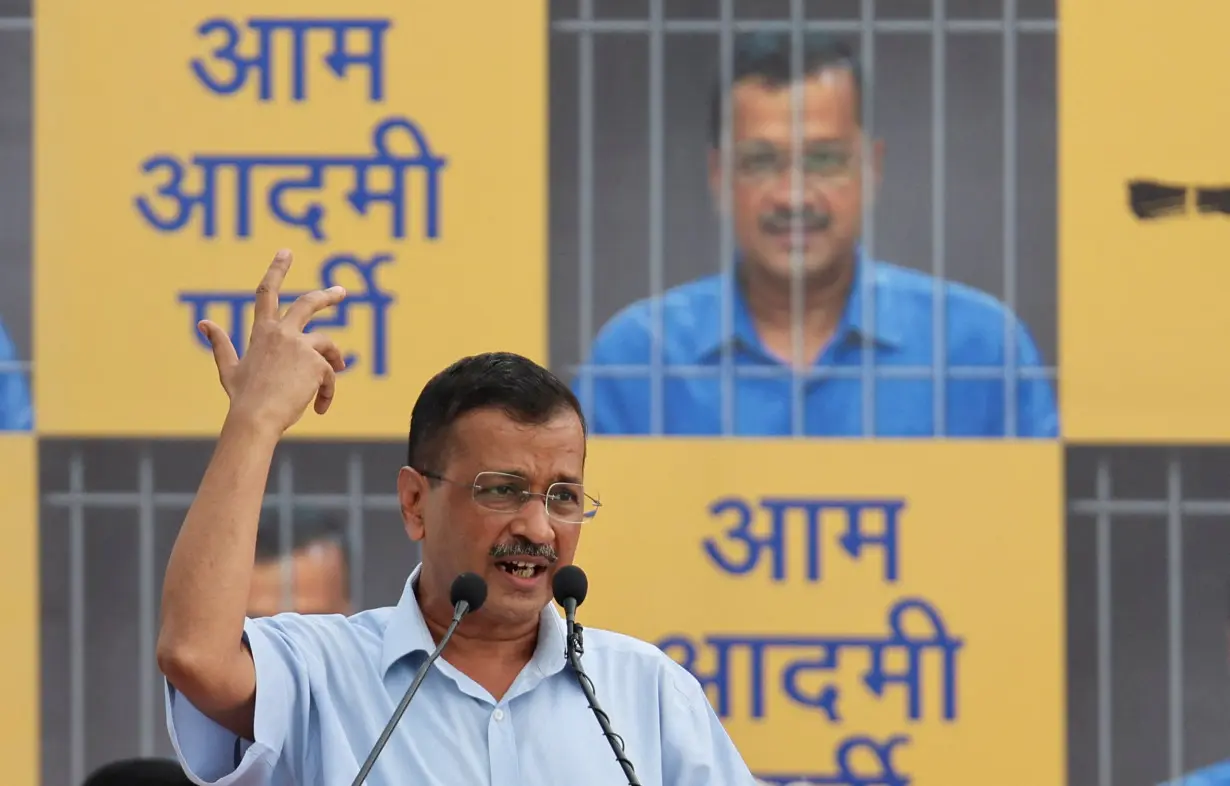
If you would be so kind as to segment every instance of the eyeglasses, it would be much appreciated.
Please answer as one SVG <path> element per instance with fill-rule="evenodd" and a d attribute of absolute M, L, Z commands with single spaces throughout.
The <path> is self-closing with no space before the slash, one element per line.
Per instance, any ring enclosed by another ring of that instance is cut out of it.
<path fill-rule="evenodd" d="M 761 142 L 749 142 L 735 146 L 734 152 L 734 166 L 739 179 L 754 182 L 764 182 L 778 180 L 790 171 L 791 155 L 789 151 Z M 836 180 L 847 178 L 854 174 L 857 158 L 852 151 L 825 142 L 803 147 L 801 154 L 800 170 L 805 179 Z"/>
<path fill-rule="evenodd" d="M 504 513 L 517 513 L 534 497 L 542 498 L 544 506 L 549 517 L 562 523 L 581 524 L 593 518 L 602 503 L 585 492 L 581 484 L 562 482 L 552 483 L 543 494 L 531 490 L 529 481 L 519 476 L 500 472 L 479 472 L 471 484 L 473 501 L 481 507 L 492 511 Z M 466 485 L 432 472 L 418 470 L 425 477 L 462 486 Z"/>

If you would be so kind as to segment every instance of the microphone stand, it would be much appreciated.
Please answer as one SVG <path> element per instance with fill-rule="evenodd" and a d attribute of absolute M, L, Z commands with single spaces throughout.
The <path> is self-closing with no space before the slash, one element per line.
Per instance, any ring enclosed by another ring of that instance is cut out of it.
<path fill-rule="evenodd" d="M 463 617 L 469 610 L 470 604 L 463 600 L 457 604 L 452 621 L 435 650 L 419 669 L 407 691 L 392 715 L 375 745 L 353 781 L 351 786 L 362 786 L 380 754 L 390 738 L 394 730 L 428 673 L 432 664 L 438 659 Z"/>
<path fill-rule="evenodd" d="M 580 686 L 597 721 L 628 781 L 629 786 L 641 786 L 631 762 L 625 754 L 622 738 L 612 730 L 608 715 L 602 710 L 596 697 L 593 685 L 581 664 L 580 658 L 583 653 L 583 627 L 575 621 L 575 601 L 565 605 L 567 632 L 566 658 L 576 675 Z"/>

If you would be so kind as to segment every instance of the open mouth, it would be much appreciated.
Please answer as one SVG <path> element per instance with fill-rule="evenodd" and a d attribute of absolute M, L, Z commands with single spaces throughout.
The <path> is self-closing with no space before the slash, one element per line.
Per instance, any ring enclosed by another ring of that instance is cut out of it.
<path fill-rule="evenodd" d="M 503 560 L 496 563 L 501 570 L 502 570 L 517 578 L 528 579 L 533 578 L 546 571 L 546 565 L 523 561 L 513 560 Z"/>

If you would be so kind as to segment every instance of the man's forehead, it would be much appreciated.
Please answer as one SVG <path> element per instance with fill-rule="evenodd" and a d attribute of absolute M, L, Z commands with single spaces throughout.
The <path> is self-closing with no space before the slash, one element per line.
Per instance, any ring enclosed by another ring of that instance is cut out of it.
<path fill-rule="evenodd" d="M 546 472 L 579 474 L 583 468 L 585 453 L 585 437 L 579 417 L 569 409 L 563 408 L 542 423 L 522 423 L 500 410 L 486 409 L 466 413 L 453 424 L 446 452 L 450 464 L 463 465 L 476 470 L 505 470 L 516 468 L 540 474 Z"/>
<path fill-rule="evenodd" d="M 757 79 L 744 80 L 735 85 L 733 91 L 735 133 L 750 134 L 779 131 L 789 135 L 794 115 L 792 88 L 799 84 L 803 85 L 801 112 L 801 120 L 812 128 L 824 127 L 836 133 L 845 134 L 856 131 L 858 126 L 859 100 L 852 74 L 844 69 L 827 69 L 819 73 L 809 76 L 800 83 L 779 84 Z"/>

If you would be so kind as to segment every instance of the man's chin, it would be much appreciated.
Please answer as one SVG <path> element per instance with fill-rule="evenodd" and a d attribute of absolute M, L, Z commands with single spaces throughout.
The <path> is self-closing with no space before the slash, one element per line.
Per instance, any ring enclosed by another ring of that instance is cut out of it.
<path fill-rule="evenodd" d="M 482 612 L 488 620 L 504 625 L 514 625 L 527 624 L 537 619 L 550 599 L 526 595 L 506 595 L 502 593 L 489 599 L 487 604 L 483 607 Z"/>
<path fill-rule="evenodd" d="M 837 277 L 840 267 L 836 261 L 826 257 L 813 256 L 802 257 L 798 272 L 806 283 L 820 283 Z M 774 280 L 786 284 L 793 282 L 796 276 L 796 262 L 790 254 L 779 254 L 769 257 L 765 266 L 765 270 Z"/>

